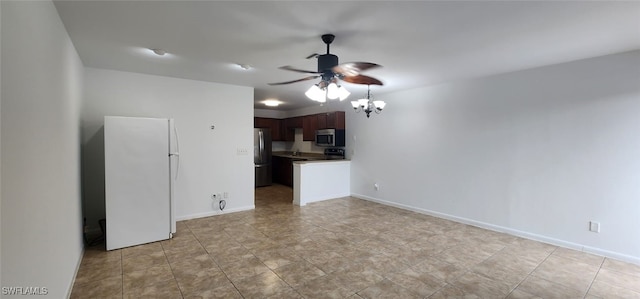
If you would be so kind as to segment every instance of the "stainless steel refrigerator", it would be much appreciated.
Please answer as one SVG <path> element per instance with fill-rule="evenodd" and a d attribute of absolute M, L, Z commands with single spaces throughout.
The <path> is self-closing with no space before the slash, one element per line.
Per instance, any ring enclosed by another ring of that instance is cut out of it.
<path fill-rule="evenodd" d="M 272 184 L 272 142 L 270 129 L 255 128 L 254 131 L 254 156 L 255 178 L 255 187 L 268 186 Z"/>
<path fill-rule="evenodd" d="M 173 120 L 167 119 L 105 116 L 104 121 L 105 180 L 106 236 L 106 250 L 112 250 L 171 238 L 176 229 L 174 209 L 175 201 L 173 197 L 175 181 L 179 163 L 177 137 Z"/>

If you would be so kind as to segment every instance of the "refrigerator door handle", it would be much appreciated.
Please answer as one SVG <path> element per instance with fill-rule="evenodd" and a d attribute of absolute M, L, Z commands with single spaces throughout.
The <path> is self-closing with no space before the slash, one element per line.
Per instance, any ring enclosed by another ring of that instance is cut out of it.
<path fill-rule="evenodd" d="M 179 137 L 177 129 L 174 123 L 173 128 L 175 139 L 175 152 L 169 154 L 169 156 L 176 156 L 176 162 L 175 181 L 179 180 L 178 179 L 178 175 L 180 167 L 180 163 L 179 144 Z"/>
<path fill-rule="evenodd" d="M 262 130 L 260 130 L 259 133 L 259 147 L 260 159 L 260 163 L 264 163 L 263 159 L 264 155 L 264 135 Z"/>
<path fill-rule="evenodd" d="M 171 157 L 176 157 L 176 162 L 175 179 L 173 180 L 177 181 L 178 180 L 178 176 L 180 165 L 180 154 L 178 152 L 174 152 L 169 155 Z"/>

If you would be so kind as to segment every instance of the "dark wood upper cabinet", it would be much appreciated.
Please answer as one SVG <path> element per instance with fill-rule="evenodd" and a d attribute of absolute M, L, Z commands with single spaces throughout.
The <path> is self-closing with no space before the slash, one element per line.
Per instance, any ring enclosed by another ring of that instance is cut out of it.
<path fill-rule="evenodd" d="M 285 119 L 286 123 L 288 128 L 294 128 L 292 129 L 298 128 L 302 128 L 303 126 L 303 117 L 301 116 L 299 117 L 294 117 Z"/>
<path fill-rule="evenodd" d="M 303 141 L 315 141 L 315 137 L 316 131 L 318 128 L 318 119 L 317 115 L 308 115 L 303 117 Z"/>
<path fill-rule="evenodd" d="M 271 123 L 269 118 L 254 117 L 254 128 L 270 128 L 270 125 Z"/>
<path fill-rule="evenodd" d="M 295 129 L 298 128 L 302 128 L 303 126 L 303 118 L 301 117 L 295 117 L 291 118 L 288 118 L 283 120 L 283 135 L 284 141 L 295 141 Z"/>
<path fill-rule="evenodd" d="M 272 119 L 271 126 L 272 136 L 272 140 L 275 141 L 284 141 L 284 136 L 282 126 L 282 120 L 280 119 Z"/>
<path fill-rule="evenodd" d="M 317 129 L 325 129 L 329 128 L 327 123 L 328 121 L 328 114 L 330 113 L 321 113 L 314 116 L 317 118 Z"/>
<path fill-rule="evenodd" d="M 266 128 L 270 129 L 273 141 L 283 141 L 284 137 L 282 125 L 283 120 L 279 119 L 272 118 L 268 118 L 254 117 L 254 128 Z"/>
<path fill-rule="evenodd" d="M 316 130 L 325 129 L 345 129 L 345 111 L 336 111 L 334 112 L 322 113 L 310 115 L 281 119 L 257 117 L 254 117 L 254 128 L 267 128 L 271 129 L 272 139 L 274 141 L 295 141 L 295 128 L 303 128 L 303 141 L 314 141 Z"/>
<path fill-rule="evenodd" d="M 321 113 L 316 115 L 318 120 L 318 124 L 317 129 L 345 129 L 345 111 L 334 111 L 336 112 Z"/>

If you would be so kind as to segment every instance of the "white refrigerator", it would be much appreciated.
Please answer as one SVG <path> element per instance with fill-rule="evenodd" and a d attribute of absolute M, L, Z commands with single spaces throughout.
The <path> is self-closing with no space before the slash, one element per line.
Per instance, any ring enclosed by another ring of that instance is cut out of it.
<path fill-rule="evenodd" d="M 168 239 L 176 232 L 174 208 L 175 204 L 173 192 L 179 164 L 177 133 L 172 119 L 105 116 L 104 121 L 105 180 L 106 240 L 106 249 L 111 250 Z"/>

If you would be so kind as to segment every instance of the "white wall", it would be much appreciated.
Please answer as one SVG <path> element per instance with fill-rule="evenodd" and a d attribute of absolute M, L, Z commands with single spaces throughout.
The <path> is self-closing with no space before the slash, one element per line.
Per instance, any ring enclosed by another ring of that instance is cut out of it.
<path fill-rule="evenodd" d="M 279 119 L 286 118 L 287 112 L 285 111 L 276 110 L 262 109 L 254 109 L 254 116 L 257 117 L 271 118 L 275 118 Z"/>
<path fill-rule="evenodd" d="M 640 50 L 473 80 L 386 94 L 378 97 L 388 103 L 385 111 L 368 119 L 361 114 L 347 113 L 348 139 L 352 162 L 352 193 L 357 196 L 447 217 L 562 245 L 640 263 L 640 148 Z M 588 224 L 591 220 L 601 222 L 601 233 L 588 232 Z M 380 185 L 380 191 L 373 190 L 374 182 Z"/>
<path fill-rule="evenodd" d="M 253 147 L 253 88 L 246 87 L 141 74 L 90 68 L 85 68 L 85 101 L 82 113 L 83 148 L 83 178 L 85 213 L 89 225 L 96 228 L 98 219 L 104 218 L 104 182 L 103 117 L 107 115 L 168 118 L 174 118 L 179 133 L 180 151 L 180 164 L 179 177 L 176 188 L 176 213 L 177 220 L 220 214 L 217 203 L 211 199 L 211 194 L 229 192 L 225 212 L 252 209 L 254 205 L 254 171 L 252 155 L 237 155 L 237 150 L 242 148 L 250 151 Z"/>
<path fill-rule="evenodd" d="M 353 94 L 348 98 L 341 102 L 336 100 L 330 100 L 325 103 L 321 104 L 317 104 L 314 106 L 299 109 L 291 110 L 287 111 L 286 117 L 294 117 L 333 111 L 345 111 L 346 104 L 349 107 L 351 107 L 350 101 L 359 97 L 357 96 L 359 95 Z"/>
<path fill-rule="evenodd" d="M 1 191 L 2 279 L 0 286 L 5 287 L 47 287 L 49 298 L 63 298 L 68 296 L 82 253 L 82 232 L 80 186 L 80 164 L 79 115 L 82 91 L 82 64 L 66 32 L 53 4 L 49 1 L 27 2 L 1 1 L 1 20 L 2 59 L 1 78 L 1 165 Z"/>

